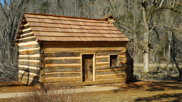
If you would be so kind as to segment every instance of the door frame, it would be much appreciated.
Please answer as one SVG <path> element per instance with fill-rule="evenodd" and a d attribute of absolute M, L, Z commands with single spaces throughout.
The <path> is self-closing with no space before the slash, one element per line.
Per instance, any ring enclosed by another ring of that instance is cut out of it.
<path fill-rule="evenodd" d="M 80 53 L 81 63 L 81 82 L 83 82 L 83 76 L 82 78 L 83 74 L 82 69 L 83 71 L 82 63 L 83 59 L 82 58 L 83 55 L 93 55 L 93 81 L 95 81 L 95 52 L 91 53 Z"/>

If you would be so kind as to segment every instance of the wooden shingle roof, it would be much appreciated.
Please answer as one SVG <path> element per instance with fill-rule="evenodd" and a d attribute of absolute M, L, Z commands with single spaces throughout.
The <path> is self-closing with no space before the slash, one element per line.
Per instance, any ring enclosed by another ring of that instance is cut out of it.
<path fill-rule="evenodd" d="M 108 23 L 108 22 L 105 18 L 103 19 L 95 19 L 76 17 L 70 17 L 53 15 L 41 14 L 32 14 L 28 13 L 23 15 L 25 16 L 23 17 L 29 25 L 32 31 L 36 37 L 37 41 L 129 41 L 129 39 L 124 35 L 112 24 Z M 18 36 L 22 34 L 20 33 L 18 33 Z"/>

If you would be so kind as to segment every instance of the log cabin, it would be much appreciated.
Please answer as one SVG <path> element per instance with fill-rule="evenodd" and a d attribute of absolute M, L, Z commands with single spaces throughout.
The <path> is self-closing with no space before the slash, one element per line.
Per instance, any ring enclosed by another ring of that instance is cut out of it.
<path fill-rule="evenodd" d="M 117 19 L 110 15 L 105 18 L 101 19 L 96 19 L 77 17 L 71 17 L 54 15 L 42 14 L 37 14 L 27 13 L 23 15 L 15 43 L 19 48 L 19 57 L 18 61 L 19 77 L 19 81 L 26 84 L 31 85 L 37 83 L 42 83 L 44 84 L 52 82 L 55 83 L 61 82 L 80 85 L 88 85 L 110 83 L 118 83 L 122 82 L 131 81 L 133 77 L 133 70 L 132 65 L 128 64 L 126 45 L 129 40 L 126 36 L 121 33 L 112 23 Z"/>

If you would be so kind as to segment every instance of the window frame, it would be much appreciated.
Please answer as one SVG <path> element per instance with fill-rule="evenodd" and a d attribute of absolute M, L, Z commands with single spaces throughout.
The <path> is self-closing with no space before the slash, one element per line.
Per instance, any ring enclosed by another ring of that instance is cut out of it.
<path fill-rule="evenodd" d="M 119 64 L 119 55 L 114 54 L 110 54 L 112 55 L 109 55 L 109 66 L 112 67 L 117 67 Z M 117 56 L 117 59 L 116 57 L 117 62 L 116 66 L 112 66 L 111 63 L 111 56 Z"/>

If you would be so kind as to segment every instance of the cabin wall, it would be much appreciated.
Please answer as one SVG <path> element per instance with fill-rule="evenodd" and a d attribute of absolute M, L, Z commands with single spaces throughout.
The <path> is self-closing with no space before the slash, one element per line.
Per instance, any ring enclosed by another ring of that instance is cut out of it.
<path fill-rule="evenodd" d="M 41 48 L 39 43 L 35 41 L 37 40 L 36 39 L 28 23 L 25 21 L 21 26 L 21 31 L 18 33 L 21 33 L 21 35 L 19 35 L 18 44 L 17 44 L 19 47 L 19 58 L 18 62 L 19 76 L 19 82 L 21 82 L 27 84 L 35 84 L 37 82 L 42 81 L 40 80 L 40 76 L 41 60 Z"/>
<path fill-rule="evenodd" d="M 91 83 L 102 83 L 107 82 L 111 83 L 118 82 L 125 82 L 127 77 L 126 76 L 125 70 L 126 66 L 126 62 L 127 62 L 125 54 L 126 52 L 126 48 L 125 43 L 117 42 L 110 43 L 104 42 L 88 42 L 90 43 L 84 42 L 80 43 L 74 42 L 53 42 L 55 43 L 48 42 L 44 42 L 43 46 L 44 58 L 45 70 L 44 68 L 45 73 L 45 77 L 44 81 L 45 83 L 50 82 L 71 82 L 78 83 L 83 81 L 82 76 L 82 55 L 89 54 L 93 54 L 94 56 L 94 71 L 93 82 Z M 118 63 L 117 67 L 110 67 L 110 55 L 118 55 Z"/>

